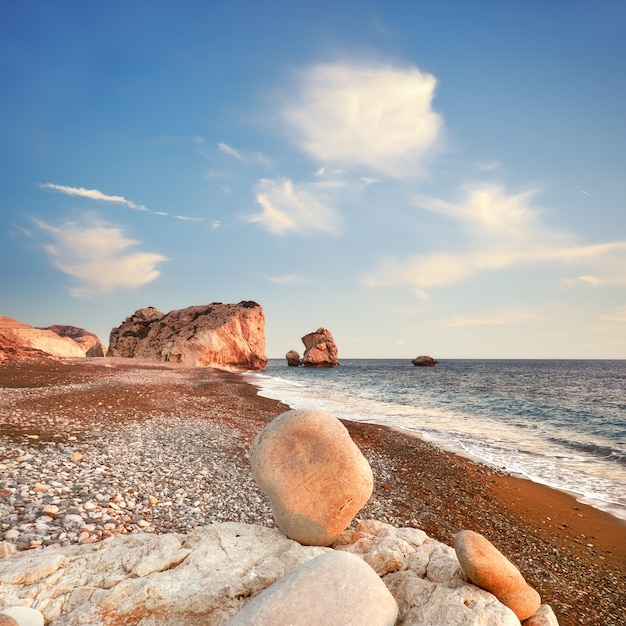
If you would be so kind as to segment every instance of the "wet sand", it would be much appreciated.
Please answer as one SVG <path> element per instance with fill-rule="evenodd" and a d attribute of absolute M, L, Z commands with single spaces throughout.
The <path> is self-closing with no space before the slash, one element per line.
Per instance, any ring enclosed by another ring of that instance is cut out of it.
<path fill-rule="evenodd" d="M 437 448 L 409 433 L 370 424 L 343 422 L 368 459 L 375 475 L 375 493 L 358 518 L 375 518 L 400 526 L 419 526 L 434 538 L 452 545 L 454 534 L 462 529 L 472 529 L 485 535 L 510 559 L 553 608 L 561 625 L 626 625 L 626 522 L 576 501 L 571 495 L 511 476 Z M 89 430 L 89 420 L 97 420 L 99 427 L 108 419 L 106 409 L 93 410 L 104 403 L 116 407 L 111 427 L 125 419 L 141 419 L 156 408 L 184 416 L 186 402 L 201 403 L 208 416 L 231 427 L 243 452 L 231 460 L 241 465 L 241 472 L 248 472 L 244 450 L 264 424 L 288 408 L 280 402 L 257 396 L 257 390 L 238 374 L 200 368 L 188 372 L 194 385 L 184 388 L 164 382 L 162 376 L 150 386 L 149 396 L 98 384 L 116 369 L 141 370 L 145 381 L 150 379 L 150 372 L 177 367 L 164 364 L 149 364 L 117 359 L 89 359 L 85 360 L 0 365 L 0 406 L 2 388 L 30 388 L 29 396 L 0 412 L 0 436 L 10 445 L 20 445 L 26 433 L 36 433 L 44 439 L 74 423 L 74 434 Z M 56 417 L 55 407 L 64 406 L 62 422 Z M 53 387 L 53 400 L 45 395 Z"/>

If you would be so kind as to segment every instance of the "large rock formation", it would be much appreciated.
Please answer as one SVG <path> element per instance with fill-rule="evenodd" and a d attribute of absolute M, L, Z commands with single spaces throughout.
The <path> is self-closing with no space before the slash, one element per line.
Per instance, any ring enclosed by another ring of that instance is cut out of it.
<path fill-rule="evenodd" d="M 87 352 L 100 341 L 96 336 L 83 330 L 72 327 L 49 327 L 52 329 L 45 329 L 33 327 L 8 317 L 0 316 L 0 361 L 7 360 L 19 360 L 27 358 L 36 358 L 45 354 L 53 357 L 66 358 L 85 357 Z M 53 330 L 55 328 L 73 328 L 74 335 L 86 338 L 79 342 L 69 335 L 63 336 Z"/>
<path fill-rule="evenodd" d="M 244 301 L 237 304 L 214 303 L 175 310 L 165 314 L 152 307 L 140 309 L 111 331 L 107 356 L 178 362 L 193 366 L 208 366 L 218 368 L 244 370 L 249 369 L 256 370 L 264 368 L 267 362 L 265 351 L 264 316 L 261 306 L 252 301 Z"/>
<path fill-rule="evenodd" d="M 79 345 L 83 351 L 86 357 L 104 357 L 106 350 L 97 336 L 93 333 L 77 327 L 66 325 L 54 325 L 41 329 L 54 332 L 61 337 L 67 337 L 71 339 Z"/>
<path fill-rule="evenodd" d="M 254 479 L 269 498 L 275 523 L 287 536 L 307 545 L 329 545 L 349 524 L 357 513 L 368 502 L 373 490 L 373 474 L 368 462 L 351 438 L 346 428 L 337 418 L 320 409 L 289 410 L 276 417 L 259 433 L 251 445 L 249 457 Z"/>
<path fill-rule="evenodd" d="M 55 547 L 9 554 L 0 560 L 0 610 L 19 605 L 32 607 L 42 612 L 47 626 L 109 626 L 127 624 L 138 626 L 223 626 L 263 591 L 310 560 L 330 552 L 330 548 L 300 546 L 275 529 L 245 524 L 223 523 L 202 527 L 185 534 L 140 534 L 124 535 L 93 544 Z M 375 521 L 365 521 L 340 536 L 334 545 L 334 549 L 353 553 L 374 569 L 394 597 L 399 609 L 397 625 L 406 626 L 521 626 L 517 616 L 493 595 L 469 583 L 465 577 L 453 549 L 430 538 L 419 529 L 397 528 Z M 323 585 L 311 587 L 310 602 L 323 604 L 327 596 L 336 593 Z M 551 614 L 544 604 L 539 612 Z M 282 624 L 278 614 L 274 623 Z"/>
<path fill-rule="evenodd" d="M 338 350 L 334 340 L 330 332 L 324 328 L 318 328 L 317 331 L 308 334 L 301 338 L 305 347 L 305 351 L 302 360 L 303 366 L 316 367 L 333 367 L 339 365 L 338 356 Z"/>

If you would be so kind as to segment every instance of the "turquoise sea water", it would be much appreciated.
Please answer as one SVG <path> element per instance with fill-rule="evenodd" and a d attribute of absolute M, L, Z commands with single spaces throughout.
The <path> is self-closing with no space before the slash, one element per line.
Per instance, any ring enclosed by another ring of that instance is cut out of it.
<path fill-rule="evenodd" d="M 261 395 L 280 400 L 295 409 L 313 407 L 324 409 L 340 418 L 396 426 L 419 433 L 424 438 L 448 450 L 469 455 L 496 467 L 577 495 L 580 500 L 626 519 L 626 361 L 518 360 L 442 360 L 434 367 L 414 367 L 410 360 L 383 359 L 345 360 L 336 368 L 289 368 L 284 359 L 273 359 L 263 371 L 249 374 Z"/>

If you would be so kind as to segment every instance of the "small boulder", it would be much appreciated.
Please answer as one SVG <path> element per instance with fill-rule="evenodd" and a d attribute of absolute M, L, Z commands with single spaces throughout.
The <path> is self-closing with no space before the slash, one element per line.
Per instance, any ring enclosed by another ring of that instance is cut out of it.
<path fill-rule="evenodd" d="M 412 360 L 413 365 L 418 366 L 435 366 L 438 362 L 437 360 L 429 356 L 421 355 Z"/>
<path fill-rule="evenodd" d="M 468 578 L 476 585 L 494 594 L 500 601 L 514 612 L 520 621 L 526 620 L 534 615 L 541 605 L 541 599 L 537 591 L 528 585 L 519 570 L 490 542 L 482 535 L 470 530 L 462 530 L 454 536 L 454 547 L 463 571 Z"/>
<path fill-rule="evenodd" d="M 302 365 L 309 367 L 333 367 L 339 365 L 338 354 L 338 349 L 331 333 L 326 328 L 318 328 L 315 332 L 307 334 L 301 339 L 305 347 L 305 351 L 302 360 Z"/>
<path fill-rule="evenodd" d="M 2 610 L 0 613 L 0 617 L 8 617 L 14 620 L 14 622 L 20 626 L 44 626 L 44 619 L 41 612 L 32 608 L 21 606 L 15 606 Z M 8 621 L 5 621 L 6 626 L 10 626 L 12 622 Z"/>
<path fill-rule="evenodd" d="M 275 523 L 286 536 L 305 545 L 328 546 L 341 533 L 370 498 L 373 490 L 373 477 L 370 465 L 351 438 L 346 428 L 337 418 L 321 410 L 309 409 L 288 411 L 278 416 L 259 433 L 251 445 L 250 456 L 253 478 L 270 499 Z"/>
<path fill-rule="evenodd" d="M 294 350 L 290 350 L 285 355 L 287 362 L 288 366 L 292 367 L 296 367 L 301 365 L 300 356 L 298 352 Z"/>
<path fill-rule="evenodd" d="M 346 552 L 332 551 L 312 559 L 275 583 L 251 601 L 229 622 L 227 626 L 240 626 L 253 624 L 257 626 L 309 626 L 313 624 L 340 624 L 344 626 L 392 626 L 396 622 L 398 611 L 396 601 L 375 571 L 360 558 Z"/>

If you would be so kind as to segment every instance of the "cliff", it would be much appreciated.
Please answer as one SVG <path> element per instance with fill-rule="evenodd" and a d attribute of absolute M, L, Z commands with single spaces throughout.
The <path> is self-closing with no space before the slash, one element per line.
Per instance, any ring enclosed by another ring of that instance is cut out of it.
<path fill-rule="evenodd" d="M 177 362 L 192 366 L 209 366 L 223 369 L 256 370 L 264 368 L 267 362 L 265 351 L 264 314 L 261 306 L 252 301 L 243 301 L 237 304 L 216 303 L 187 307 L 164 314 L 153 307 L 139 309 L 119 326 L 111 331 L 107 356 Z"/>

